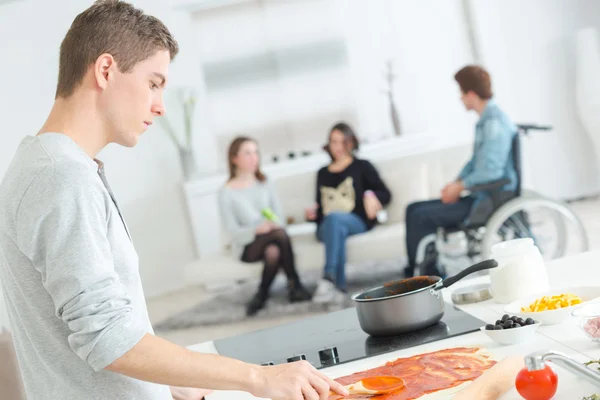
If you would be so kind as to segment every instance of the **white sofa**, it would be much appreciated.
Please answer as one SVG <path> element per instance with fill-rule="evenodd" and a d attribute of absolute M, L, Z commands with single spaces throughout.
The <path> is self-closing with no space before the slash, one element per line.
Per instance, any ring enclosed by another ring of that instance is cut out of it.
<path fill-rule="evenodd" d="M 398 259 L 405 256 L 405 227 L 404 222 L 406 206 L 413 201 L 422 200 L 438 197 L 443 185 L 454 178 L 471 153 L 471 145 L 462 145 L 437 151 L 378 162 L 371 159 L 392 193 L 392 202 L 386 209 L 388 218 L 386 223 L 375 227 L 372 231 L 351 237 L 347 243 L 347 259 L 349 263 L 368 261 Z M 209 288 L 249 280 L 258 280 L 262 267 L 261 263 L 247 264 L 233 258 L 225 246 L 221 253 L 204 257 L 187 265 L 185 269 L 186 284 L 202 284 Z M 316 171 L 276 180 L 275 183 L 286 217 L 293 217 L 297 222 L 304 223 L 304 208 L 314 203 Z M 324 264 L 324 248 L 313 233 L 292 236 L 297 265 L 300 275 L 304 271 L 322 269 Z M 223 233 L 223 243 L 228 243 L 227 234 Z"/>

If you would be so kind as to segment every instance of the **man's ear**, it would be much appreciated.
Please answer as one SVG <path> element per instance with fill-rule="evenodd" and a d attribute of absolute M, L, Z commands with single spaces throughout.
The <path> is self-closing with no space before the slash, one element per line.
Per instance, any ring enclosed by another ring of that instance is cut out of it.
<path fill-rule="evenodd" d="M 106 53 L 99 56 L 94 64 L 94 75 L 96 83 L 99 88 L 103 90 L 107 87 L 110 76 L 115 70 L 117 67 L 116 62 L 111 54 Z"/>

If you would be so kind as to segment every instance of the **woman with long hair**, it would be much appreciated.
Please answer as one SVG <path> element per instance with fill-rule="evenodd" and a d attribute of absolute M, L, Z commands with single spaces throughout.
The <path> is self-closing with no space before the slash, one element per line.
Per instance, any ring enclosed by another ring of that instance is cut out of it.
<path fill-rule="evenodd" d="M 313 298 L 314 302 L 325 303 L 341 301 L 347 288 L 345 271 L 346 257 L 345 241 L 349 236 L 366 232 L 376 225 L 378 212 L 391 201 L 391 194 L 375 168 L 369 161 L 355 157 L 355 152 L 359 146 L 359 141 L 352 128 L 348 124 L 341 122 L 332 127 L 329 133 L 328 143 L 325 147 L 331 158 L 331 163 L 319 170 L 317 178 L 316 204 L 306 210 L 306 218 L 318 223 L 317 235 L 319 240 L 324 243 L 326 256 L 323 278 L 319 283 Z"/>
<path fill-rule="evenodd" d="M 311 296 L 304 288 L 296 271 L 294 255 L 290 239 L 283 227 L 285 222 L 278 197 L 274 187 L 260 170 L 260 158 L 257 142 L 250 137 L 237 137 L 230 145 L 228 153 L 229 179 L 220 192 L 220 209 L 223 223 L 232 239 L 233 250 L 242 261 L 250 263 L 262 260 L 264 264 L 261 281 L 257 292 L 247 305 L 247 315 L 253 315 L 263 308 L 268 298 L 270 286 L 281 268 L 287 276 L 290 302 L 305 301 L 310 300 Z"/>

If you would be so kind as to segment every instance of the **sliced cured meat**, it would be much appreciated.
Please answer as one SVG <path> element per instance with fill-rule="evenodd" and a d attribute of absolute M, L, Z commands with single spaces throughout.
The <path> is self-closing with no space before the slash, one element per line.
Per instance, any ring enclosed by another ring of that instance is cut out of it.
<path fill-rule="evenodd" d="M 481 353 L 479 348 L 468 348 L 460 347 L 422 354 L 411 357 L 398 359 L 379 367 L 336 379 L 340 384 L 349 385 L 369 376 L 395 376 L 403 379 L 405 383 L 405 388 L 393 393 L 382 395 L 353 395 L 343 399 L 410 400 L 418 399 L 427 394 L 455 387 L 469 381 L 473 381 L 497 363 L 488 356 Z M 341 399 L 340 395 L 330 396 L 330 400 Z"/>

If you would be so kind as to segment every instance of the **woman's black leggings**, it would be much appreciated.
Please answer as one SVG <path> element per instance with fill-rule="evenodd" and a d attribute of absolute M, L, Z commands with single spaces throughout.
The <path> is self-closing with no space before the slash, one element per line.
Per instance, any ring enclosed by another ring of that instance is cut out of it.
<path fill-rule="evenodd" d="M 284 271 L 291 287 L 296 287 L 300 284 L 298 275 L 296 271 L 294 256 L 290 239 L 284 229 L 276 229 L 266 234 L 257 235 L 254 241 L 246 246 L 242 255 L 242 261 L 247 262 L 256 262 L 260 260 L 264 260 L 264 266 L 259 290 L 265 297 L 281 266 Z"/>

